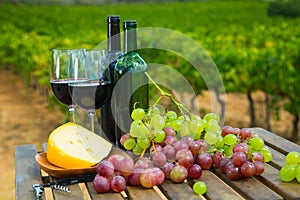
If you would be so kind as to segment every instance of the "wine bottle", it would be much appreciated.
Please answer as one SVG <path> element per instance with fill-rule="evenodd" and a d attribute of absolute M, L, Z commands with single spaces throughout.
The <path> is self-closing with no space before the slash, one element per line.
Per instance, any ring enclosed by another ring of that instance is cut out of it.
<path fill-rule="evenodd" d="M 136 20 L 128 20 L 123 22 L 124 36 L 124 53 L 117 61 L 114 71 L 114 77 L 116 85 L 115 88 L 118 97 L 114 99 L 114 107 L 116 115 L 115 117 L 116 123 L 115 128 L 116 126 L 115 133 L 116 133 L 117 145 L 119 145 L 119 140 L 122 135 L 130 131 L 130 125 L 132 121 L 130 115 L 134 108 L 137 107 L 147 109 L 149 105 L 149 97 L 148 80 L 145 74 L 148 68 L 146 62 L 142 59 L 137 50 L 137 42 L 136 29 L 137 25 Z"/>
<path fill-rule="evenodd" d="M 122 55 L 120 41 L 120 17 L 117 15 L 111 15 L 107 17 L 107 51 L 108 49 L 107 55 L 112 85 L 114 85 L 114 69 L 117 59 L 118 58 Z M 100 121 L 102 130 L 110 141 L 115 144 L 116 143 L 115 132 L 115 123 L 114 118 L 112 114 L 111 103 L 111 96 L 110 96 L 106 103 L 101 107 L 101 119 Z"/>

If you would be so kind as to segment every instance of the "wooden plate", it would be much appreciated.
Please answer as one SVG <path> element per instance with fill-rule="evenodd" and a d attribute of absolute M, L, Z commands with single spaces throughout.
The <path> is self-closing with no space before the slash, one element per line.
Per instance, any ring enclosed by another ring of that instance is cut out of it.
<path fill-rule="evenodd" d="M 87 167 L 88 168 L 72 169 L 65 169 L 52 164 L 47 160 L 46 153 L 38 153 L 37 155 L 36 153 L 35 159 L 37 163 L 40 167 L 42 169 L 46 172 L 51 176 L 59 178 L 65 178 L 74 176 L 91 174 L 95 174 L 97 173 L 96 170 L 97 166 Z"/>

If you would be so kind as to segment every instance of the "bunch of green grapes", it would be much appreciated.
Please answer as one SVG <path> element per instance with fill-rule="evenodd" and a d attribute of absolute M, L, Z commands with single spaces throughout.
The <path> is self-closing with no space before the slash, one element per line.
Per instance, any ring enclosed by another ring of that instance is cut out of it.
<path fill-rule="evenodd" d="M 158 144 L 162 143 L 166 138 L 167 135 L 173 135 L 178 139 L 188 136 L 192 137 L 195 140 L 204 139 L 210 146 L 216 143 L 218 138 L 221 134 L 222 130 L 218 123 L 220 119 L 218 115 L 214 113 L 208 113 L 202 119 L 199 115 L 191 114 L 182 114 L 178 115 L 175 111 L 167 110 L 159 106 L 150 107 L 150 110 L 146 113 L 144 109 L 140 108 L 135 108 L 131 114 L 133 121 L 131 124 L 129 134 L 123 135 L 120 141 L 126 150 L 131 150 L 134 154 L 139 155 L 144 152 L 152 146 L 150 145 Z"/>
<path fill-rule="evenodd" d="M 288 155 L 286 157 L 286 161 L 285 163 L 280 170 L 279 175 L 281 180 L 285 182 L 289 182 L 294 180 L 296 177 L 296 179 L 300 184 L 300 153 L 295 151 L 288 153 Z"/>

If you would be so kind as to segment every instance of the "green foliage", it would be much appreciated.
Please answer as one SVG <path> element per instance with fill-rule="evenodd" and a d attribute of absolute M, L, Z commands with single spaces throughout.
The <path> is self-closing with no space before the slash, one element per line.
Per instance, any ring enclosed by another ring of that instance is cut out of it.
<path fill-rule="evenodd" d="M 282 1 L 277 0 L 279 1 L 274 1 L 269 4 L 268 9 L 268 15 L 271 16 L 277 16 L 292 17 L 296 17 L 300 16 L 300 1 L 298 0 L 280 0 Z"/>
<path fill-rule="evenodd" d="M 0 47 L 0 66 L 12 65 L 16 71 L 23 74 L 29 84 L 32 77 L 37 77 L 39 84 L 49 86 L 49 67 L 52 48 L 56 47 L 75 48 L 80 47 L 93 48 L 106 39 L 106 17 L 110 14 L 119 14 L 122 20 L 129 19 L 136 19 L 139 27 L 162 27 L 179 31 L 192 38 L 202 46 L 212 58 L 220 71 L 227 92 L 243 92 L 259 90 L 265 91 L 276 99 L 279 97 L 288 99 L 287 110 L 298 113 L 300 105 L 299 94 L 300 90 L 298 86 L 300 82 L 300 18 L 267 17 L 268 3 L 261 1 L 210 1 L 206 2 L 148 3 L 117 4 L 93 6 L 63 6 L 45 5 L 33 6 L 3 4 L 0 8 L 0 30 L 1 34 Z M 206 88 L 206 83 L 196 71 L 191 69 L 190 63 L 183 59 L 169 52 L 159 51 L 150 51 L 142 50 L 141 53 L 146 62 L 163 64 L 171 66 L 189 80 L 194 89 L 202 90 Z M 179 48 L 191 49 L 183 46 Z"/>

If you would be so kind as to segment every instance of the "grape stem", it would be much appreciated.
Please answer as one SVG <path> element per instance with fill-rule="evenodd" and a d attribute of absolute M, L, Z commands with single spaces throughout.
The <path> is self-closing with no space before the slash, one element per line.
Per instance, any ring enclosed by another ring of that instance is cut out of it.
<path fill-rule="evenodd" d="M 164 91 L 151 77 L 148 73 L 149 72 L 145 72 L 145 74 L 149 80 L 155 87 L 159 92 L 160 93 L 160 97 L 157 99 L 153 105 L 154 106 L 159 103 L 159 102 L 162 98 L 163 97 L 167 97 L 176 105 L 180 112 L 184 114 L 184 112 L 189 113 L 187 114 L 191 115 L 190 111 L 186 108 L 185 108 L 183 104 L 179 103 L 174 97 L 173 95 Z"/>

